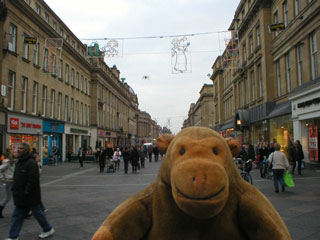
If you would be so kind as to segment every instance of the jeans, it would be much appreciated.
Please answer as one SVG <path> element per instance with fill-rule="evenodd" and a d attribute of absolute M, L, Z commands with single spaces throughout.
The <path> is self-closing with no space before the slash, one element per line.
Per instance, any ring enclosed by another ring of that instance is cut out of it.
<path fill-rule="evenodd" d="M 9 233 L 9 238 L 18 238 L 20 232 L 27 212 L 28 207 L 22 208 L 24 207 L 17 207 L 17 205 L 14 209 L 13 215 L 12 216 L 12 220 Z M 35 218 L 40 225 L 43 231 L 43 232 L 47 232 L 51 230 L 52 228 L 46 217 L 44 212 L 42 211 L 41 206 L 39 203 L 38 205 L 31 207 L 31 210 Z"/>
<path fill-rule="evenodd" d="M 12 195 L 11 189 L 12 185 L 12 182 L 8 182 L 4 184 L 5 189 L 6 191 L 5 190 L 5 195 L 3 199 L 0 203 L 0 206 L 5 207 L 8 202 L 9 202 Z"/>
<path fill-rule="evenodd" d="M 273 169 L 273 173 L 274 183 L 275 191 L 279 191 L 279 187 L 278 182 L 280 182 L 280 184 L 283 188 L 285 186 L 284 183 L 283 177 L 284 173 L 284 169 Z"/>
<path fill-rule="evenodd" d="M 297 166 L 298 172 L 298 174 L 301 174 L 301 170 L 302 160 L 298 161 L 297 160 L 298 164 L 298 168 Z M 292 170 L 292 174 L 294 174 L 294 173 L 296 166 L 296 160 L 293 164 Z"/>

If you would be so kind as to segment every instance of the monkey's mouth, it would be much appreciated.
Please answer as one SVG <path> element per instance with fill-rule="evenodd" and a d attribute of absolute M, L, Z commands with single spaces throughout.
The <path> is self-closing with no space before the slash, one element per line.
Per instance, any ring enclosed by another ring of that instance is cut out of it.
<path fill-rule="evenodd" d="M 203 197 L 193 197 L 189 196 L 184 193 L 178 188 L 176 184 L 175 183 L 175 187 L 179 195 L 180 195 L 185 198 L 190 200 L 201 201 L 209 200 L 216 197 L 217 196 L 225 190 L 225 186 L 223 186 L 220 190 L 213 194 Z"/>

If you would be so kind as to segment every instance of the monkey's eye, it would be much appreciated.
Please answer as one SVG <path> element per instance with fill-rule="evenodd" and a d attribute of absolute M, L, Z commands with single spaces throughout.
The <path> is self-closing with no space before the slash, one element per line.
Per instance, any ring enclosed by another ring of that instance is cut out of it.
<path fill-rule="evenodd" d="M 218 149 L 215 147 L 213 149 L 213 153 L 216 155 L 220 154 L 219 153 Z"/>
<path fill-rule="evenodd" d="M 183 147 L 181 147 L 180 152 L 179 150 L 180 155 L 184 155 L 185 151 L 185 148 Z"/>

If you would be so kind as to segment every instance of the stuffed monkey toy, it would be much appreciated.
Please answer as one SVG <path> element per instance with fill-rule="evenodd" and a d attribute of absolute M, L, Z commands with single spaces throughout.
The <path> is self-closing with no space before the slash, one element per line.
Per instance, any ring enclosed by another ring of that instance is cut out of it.
<path fill-rule="evenodd" d="M 240 149 L 238 141 L 234 139 L 225 139 L 218 133 L 208 128 L 200 127 L 190 127 L 182 130 L 175 136 L 171 135 L 160 136 L 157 141 L 158 148 L 166 152 L 156 180 L 144 190 L 126 200 L 111 213 L 94 235 L 92 240 L 200 240 L 242 240 L 246 239 L 263 240 L 290 240 L 291 238 L 286 226 L 280 216 L 266 197 L 257 189 L 242 179 L 232 159 L 239 153 Z"/>

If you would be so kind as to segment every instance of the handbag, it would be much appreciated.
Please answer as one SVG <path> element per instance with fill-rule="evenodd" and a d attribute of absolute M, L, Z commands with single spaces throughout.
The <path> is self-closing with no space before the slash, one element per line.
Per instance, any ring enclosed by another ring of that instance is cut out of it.
<path fill-rule="evenodd" d="M 288 170 L 287 170 L 284 175 L 283 178 L 285 185 L 285 186 L 290 187 L 295 187 L 294 180 L 293 182 L 292 174 L 289 173 Z"/>

